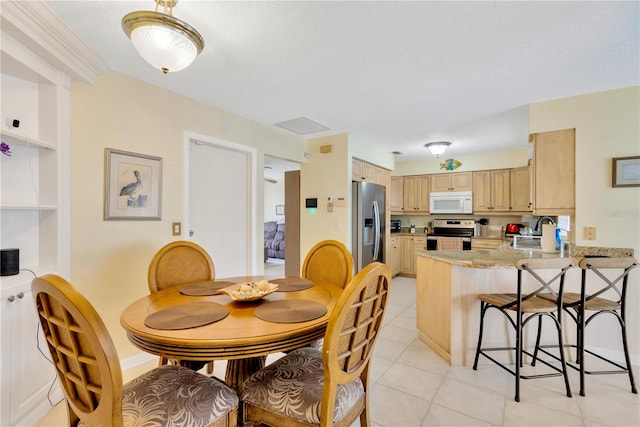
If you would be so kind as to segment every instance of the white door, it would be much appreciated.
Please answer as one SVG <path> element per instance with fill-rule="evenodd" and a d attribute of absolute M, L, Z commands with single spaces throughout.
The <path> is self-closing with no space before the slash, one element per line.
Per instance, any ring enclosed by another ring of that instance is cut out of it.
<path fill-rule="evenodd" d="M 255 180 L 253 171 L 255 167 L 255 154 L 249 149 L 222 141 L 204 141 L 200 138 L 189 137 L 189 148 L 188 183 L 189 207 L 187 228 L 187 239 L 200 245 L 207 250 L 213 260 L 217 277 L 224 277 L 254 274 L 255 252 L 254 207 Z"/>

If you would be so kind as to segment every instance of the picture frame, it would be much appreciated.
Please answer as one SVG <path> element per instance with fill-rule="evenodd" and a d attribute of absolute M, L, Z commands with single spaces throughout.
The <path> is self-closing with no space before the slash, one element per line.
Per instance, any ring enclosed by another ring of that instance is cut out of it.
<path fill-rule="evenodd" d="M 284 205 L 276 205 L 276 215 L 284 215 Z"/>
<path fill-rule="evenodd" d="M 640 156 L 631 156 L 627 157 L 612 158 L 612 187 L 640 187 Z"/>
<path fill-rule="evenodd" d="M 153 156 L 106 148 L 105 153 L 104 220 L 161 220 L 162 170 L 162 158 Z"/>

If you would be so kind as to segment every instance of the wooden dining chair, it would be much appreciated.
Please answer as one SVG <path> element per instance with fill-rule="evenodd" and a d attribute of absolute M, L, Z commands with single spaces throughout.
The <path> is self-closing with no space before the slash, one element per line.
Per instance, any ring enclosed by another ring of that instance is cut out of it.
<path fill-rule="evenodd" d="M 205 249 L 195 243 L 187 241 L 175 241 L 169 243 L 161 248 L 153 257 L 148 269 L 148 284 L 150 292 L 152 293 L 172 287 L 182 285 L 204 281 L 213 281 L 215 278 L 215 270 L 213 262 L 210 256 Z"/>
<path fill-rule="evenodd" d="M 32 288 L 36 309 L 67 404 L 69 426 L 87 425 L 120 427 L 145 425 L 162 426 L 172 426 L 179 425 L 220 427 L 237 425 L 238 398 L 231 388 L 218 379 L 211 378 L 180 366 L 169 365 L 155 368 L 123 385 L 122 374 L 116 350 L 106 327 L 91 303 L 68 282 L 57 275 L 46 275 L 33 280 Z"/>
<path fill-rule="evenodd" d="M 562 313 L 562 298 L 566 271 L 572 266 L 571 258 L 539 258 L 537 259 L 523 259 L 516 261 L 515 266 L 517 270 L 517 281 L 514 285 L 516 292 L 504 293 L 479 294 L 477 298 L 481 301 L 479 334 L 473 368 L 477 370 L 480 355 L 485 357 L 511 374 L 515 377 L 515 401 L 520 402 L 520 379 L 544 378 L 554 376 L 563 376 L 567 396 L 572 397 L 564 353 L 560 351 L 560 367 L 551 364 L 544 360 L 538 360 L 548 368 L 550 372 L 543 372 L 528 374 L 522 374 L 523 358 L 523 353 L 535 358 L 534 354 L 527 351 L 523 342 L 524 338 L 523 333 L 525 326 L 531 321 L 537 318 L 540 326 L 543 316 L 551 319 L 557 331 L 557 340 L 559 348 L 563 348 Z M 515 342 L 513 346 L 487 347 L 482 346 L 485 317 L 489 309 L 494 309 L 502 313 L 515 330 Z M 513 354 L 515 360 L 511 366 L 493 357 L 492 353 L 502 351 Z M 558 301 L 551 301 L 540 297 L 540 293 L 551 293 Z M 526 277 L 531 283 L 529 290 Z M 540 335 L 538 334 L 537 348 L 539 341 Z M 545 280 L 547 273 L 550 278 Z"/>
<path fill-rule="evenodd" d="M 353 277 L 353 258 L 351 254 L 344 244 L 335 240 L 324 240 L 314 245 L 307 254 L 304 260 L 301 274 L 303 278 L 328 282 L 336 286 L 343 288 L 348 284 Z"/>
<path fill-rule="evenodd" d="M 272 363 L 249 377 L 243 384 L 242 400 L 243 404 L 243 418 L 245 422 L 261 423 L 271 426 L 349 426 L 359 417 L 360 426 L 365 427 L 370 425 L 368 410 L 370 361 L 382 322 L 389 296 L 391 277 L 389 266 L 378 262 L 374 262 L 365 267 L 345 288 L 330 317 L 322 350 L 307 347 L 298 349 Z"/>
<path fill-rule="evenodd" d="M 181 240 L 168 243 L 159 250 L 152 259 L 148 269 L 148 284 L 151 294 L 171 287 L 206 281 L 213 281 L 215 277 L 215 268 L 212 260 L 207 251 L 196 243 Z M 213 373 L 214 361 L 210 361 L 206 363 L 208 374 Z M 160 356 L 159 366 L 169 363 L 168 357 Z M 203 365 L 194 362 L 187 362 L 188 365 L 197 368 Z M 173 363 L 182 363 L 176 359 Z"/>

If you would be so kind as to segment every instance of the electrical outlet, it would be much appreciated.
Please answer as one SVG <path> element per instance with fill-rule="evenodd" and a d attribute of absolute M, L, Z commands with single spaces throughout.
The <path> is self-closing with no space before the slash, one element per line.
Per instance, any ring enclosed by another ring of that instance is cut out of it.
<path fill-rule="evenodd" d="M 175 236 L 179 236 L 182 234 L 181 229 L 181 222 L 173 222 L 172 225 L 172 235 Z"/>
<path fill-rule="evenodd" d="M 583 239 L 586 240 L 596 240 L 596 227 L 584 227 L 583 232 Z"/>

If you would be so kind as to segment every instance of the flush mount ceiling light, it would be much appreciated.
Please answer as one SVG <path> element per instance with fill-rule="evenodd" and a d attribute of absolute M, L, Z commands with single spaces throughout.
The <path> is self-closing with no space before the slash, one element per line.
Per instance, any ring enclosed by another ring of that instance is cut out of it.
<path fill-rule="evenodd" d="M 431 153 L 437 157 L 439 157 L 446 149 L 448 147 L 451 145 L 451 142 L 444 141 L 440 141 L 438 142 L 434 142 L 425 144 L 425 147 L 430 150 Z"/>
<path fill-rule="evenodd" d="M 173 9 L 179 0 L 155 0 L 156 6 L 155 11 L 140 11 L 132 12 L 124 16 L 122 20 L 122 26 L 125 33 L 131 40 L 139 54 L 150 64 L 164 73 L 180 71 L 190 65 L 196 57 L 204 48 L 204 40 L 197 30 L 182 20 L 173 17 Z M 163 13 L 157 11 L 161 5 L 163 9 Z"/>

